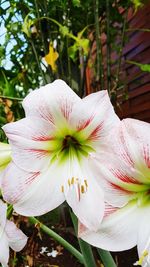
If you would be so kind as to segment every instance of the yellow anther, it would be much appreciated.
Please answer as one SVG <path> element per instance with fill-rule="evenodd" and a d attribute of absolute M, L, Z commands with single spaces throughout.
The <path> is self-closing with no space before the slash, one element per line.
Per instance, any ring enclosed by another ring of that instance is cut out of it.
<path fill-rule="evenodd" d="M 84 185 L 81 185 L 81 193 L 85 193 L 85 190 Z"/>
<path fill-rule="evenodd" d="M 74 177 L 72 177 L 71 182 L 71 184 L 74 184 L 75 180 Z"/>
<path fill-rule="evenodd" d="M 68 185 L 71 186 L 71 182 L 69 178 L 68 181 Z"/>
<path fill-rule="evenodd" d="M 143 253 L 143 255 L 145 258 L 148 254 L 148 251 L 146 249 Z"/>
<path fill-rule="evenodd" d="M 142 265 L 144 260 L 147 255 L 148 257 L 148 252 L 146 249 L 142 254 L 138 261 L 133 265 L 137 265 L 135 266 L 139 265 Z"/>
<path fill-rule="evenodd" d="M 84 180 L 84 182 L 87 189 L 88 185 L 87 180 Z"/>
<path fill-rule="evenodd" d="M 62 194 L 64 191 L 64 186 L 62 184 L 61 189 Z"/>

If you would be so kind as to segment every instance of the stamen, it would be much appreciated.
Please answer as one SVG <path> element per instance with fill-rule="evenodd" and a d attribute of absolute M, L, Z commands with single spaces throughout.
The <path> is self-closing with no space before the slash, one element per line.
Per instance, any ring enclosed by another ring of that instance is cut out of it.
<path fill-rule="evenodd" d="M 64 193 L 64 186 L 62 184 L 61 188 L 61 192 Z"/>
<path fill-rule="evenodd" d="M 71 184 L 74 184 L 75 180 L 74 177 L 72 177 L 71 182 Z"/>
<path fill-rule="evenodd" d="M 79 184 L 77 184 L 78 195 L 78 199 L 80 202 L 80 188 Z"/>
<path fill-rule="evenodd" d="M 148 252 L 146 249 L 142 254 L 138 261 L 134 263 L 134 266 L 141 265 L 142 265 L 144 260 L 147 255 L 148 257 Z"/>
<path fill-rule="evenodd" d="M 81 185 L 81 193 L 85 193 L 85 190 L 84 185 Z"/>
<path fill-rule="evenodd" d="M 69 178 L 68 181 L 68 185 L 71 186 L 71 182 Z"/>
<path fill-rule="evenodd" d="M 88 185 L 86 178 L 84 181 L 86 187 L 87 189 Z"/>

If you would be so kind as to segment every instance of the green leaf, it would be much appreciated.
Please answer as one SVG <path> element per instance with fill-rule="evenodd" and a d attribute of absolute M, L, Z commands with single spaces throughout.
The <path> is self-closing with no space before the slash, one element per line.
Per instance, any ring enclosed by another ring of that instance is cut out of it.
<path fill-rule="evenodd" d="M 3 70 L 1 70 L 1 73 L 4 80 L 3 87 L 3 93 L 5 96 L 9 96 L 12 95 L 13 97 L 14 91 L 12 86 L 6 77 L 5 72 L 4 74 Z"/>
<path fill-rule="evenodd" d="M 84 55 L 87 55 L 89 50 L 89 40 L 85 38 L 81 39 L 78 41 L 79 48 L 80 47 L 83 49 Z"/>
<path fill-rule="evenodd" d="M 24 22 L 22 26 L 22 30 L 30 39 L 31 35 L 31 26 L 34 25 L 35 21 L 35 20 L 29 18 L 29 17 L 31 13 L 31 12 L 25 17 Z"/>
<path fill-rule="evenodd" d="M 143 4 L 141 0 L 131 0 L 131 1 L 133 4 L 135 8 L 135 12 L 140 8 L 144 5 Z"/>
<path fill-rule="evenodd" d="M 74 45 L 69 47 L 68 50 L 69 57 L 75 62 L 77 58 L 76 56 L 77 50 L 78 52 L 78 47 L 76 43 Z"/>
<path fill-rule="evenodd" d="M 133 64 L 137 66 L 144 72 L 150 72 L 150 64 L 143 64 L 133 61 L 131 61 L 127 60 L 126 62 L 130 64 Z"/>
<path fill-rule="evenodd" d="M 72 0 L 73 6 L 75 7 L 79 7 L 81 5 L 80 0 Z"/>
<path fill-rule="evenodd" d="M 150 64 L 141 64 L 140 67 L 142 71 L 150 72 Z"/>

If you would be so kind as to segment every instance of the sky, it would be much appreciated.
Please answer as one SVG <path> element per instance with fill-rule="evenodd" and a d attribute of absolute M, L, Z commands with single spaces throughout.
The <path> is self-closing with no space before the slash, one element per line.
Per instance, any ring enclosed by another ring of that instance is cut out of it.
<path fill-rule="evenodd" d="M 2 67 L 4 67 L 6 69 L 11 69 L 13 65 L 10 59 L 9 53 L 13 47 L 16 43 L 16 41 L 12 39 L 11 40 L 8 44 L 6 50 L 6 59 L 2 61 Z M 7 31 L 7 29 L 6 29 L 3 21 L 0 26 L 0 45 L 4 45 L 5 41 L 5 35 Z M 8 1 L 4 1 L 1 3 L 1 7 L 4 9 L 8 8 L 10 4 L 9 3 Z M 7 16 L 7 11 L 6 14 L 4 17 L 6 18 Z"/>

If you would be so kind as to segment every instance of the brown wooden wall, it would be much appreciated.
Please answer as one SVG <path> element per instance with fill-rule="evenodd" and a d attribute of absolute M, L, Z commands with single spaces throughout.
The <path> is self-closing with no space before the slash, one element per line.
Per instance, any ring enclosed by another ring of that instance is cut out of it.
<path fill-rule="evenodd" d="M 150 122 L 150 73 L 146 72 L 142 72 L 136 65 L 130 64 L 125 63 L 125 60 L 135 61 L 141 63 L 146 64 L 150 64 L 150 32 L 134 31 L 129 33 L 129 42 L 125 46 L 123 52 L 123 57 L 124 63 L 123 70 L 124 80 L 126 84 L 126 88 L 128 95 L 128 100 L 123 100 L 122 92 L 118 92 L 118 96 L 121 107 L 121 110 L 118 109 L 118 115 L 122 118 L 130 117 Z M 150 29 L 150 3 L 144 7 L 140 10 L 134 15 L 131 10 L 128 15 L 129 27 L 132 28 L 146 28 Z"/>
<path fill-rule="evenodd" d="M 136 31 L 131 31 L 126 33 L 128 40 L 124 46 L 122 55 L 121 72 L 121 79 L 124 85 L 123 89 L 117 90 L 117 94 L 118 102 L 120 107 L 116 109 L 120 118 L 125 118 L 129 117 L 138 119 L 150 122 L 150 73 L 146 72 L 142 72 L 138 67 L 132 64 L 127 63 L 127 60 L 134 61 L 145 64 L 150 64 L 150 32 Z M 150 3 L 141 9 L 135 14 L 130 8 L 128 15 L 128 28 L 133 29 L 137 28 L 140 29 L 146 28 L 150 29 Z M 89 89 L 92 84 L 93 72 L 87 67 L 87 93 L 93 89 Z M 102 40 L 103 38 L 103 55 L 106 59 L 106 37 L 103 33 Z M 92 60 L 95 60 L 96 54 L 96 42 L 92 48 L 92 52 L 91 54 Z M 111 59 L 114 63 L 119 58 L 116 52 L 111 53 Z M 116 69 L 116 63 L 112 64 L 111 73 L 115 73 Z M 105 75 L 105 89 L 107 88 L 106 77 Z M 106 65 L 105 70 L 106 72 Z"/>

